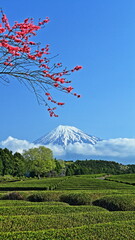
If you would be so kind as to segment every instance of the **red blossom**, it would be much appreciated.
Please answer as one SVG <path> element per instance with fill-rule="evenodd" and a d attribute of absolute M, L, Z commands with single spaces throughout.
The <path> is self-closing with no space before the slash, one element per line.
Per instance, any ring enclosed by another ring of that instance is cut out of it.
<path fill-rule="evenodd" d="M 41 63 L 45 60 L 41 59 L 40 58 L 39 63 Z"/>
<path fill-rule="evenodd" d="M 76 70 L 77 71 L 83 68 L 81 67 L 83 66 L 77 66 L 75 67 L 70 71 L 74 72 Z"/>
<path fill-rule="evenodd" d="M 58 83 L 54 83 L 54 87 L 58 87 L 60 85 Z"/>
<path fill-rule="evenodd" d="M 49 22 L 50 21 L 49 17 L 45 17 L 47 18 L 41 22 L 39 22 L 39 26 L 44 25 L 44 24 Z"/>
<path fill-rule="evenodd" d="M 60 105 L 64 105 L 66 103 L 59 102 L 56 104 Z"/>
<path fill-rule="evenodd" d="M 63 90 L 66 90 L 69 94 L 74 88 L 70 86 L 68 87 L 64 87 Z"/>
<path fill-rule="evenodd" d="M 54 100 L 51 100 L 51 102 L 56 103 L 58 103 Z"/>
<path fill-rule="evenodd" d="M 62 63 L 57 63 L 57 66 L 62 66 Z"/>
<path fill-rule="evenodd" d="M 66 79 L 63 78 L 59 79 L 59 82 L 62 84 L 66 83 L 65 82 L 65 80 Z"/>
<path fill-rule="evenodd" d="M 35 42 L 30 41 L 29 44 L 31 45 L 35 45 Z"/>
<path fill-rule="evenodd" d="M 62 66 L 62 63 L 57 63 L 50 65 L 51 58 L 44 57 L 49 53 L 49 47 L 48 43 L 44 48 L 40 48 L 40 44 L 30 40 L 31 37 L 35 36 L 37 31 L 42 28 L 42 26 L 50 21 L 48 17 L 42 21 L 39 22 L 38 25 L 34 24 L 33 19 L 28 19 L 30 18 L 25 19 L 22 23 L 15 22 L 11 28 L 8 22 L 6 15 L 2 13 L 2 17 L 3 27 L 0 23 L 0 32 L 1 36 L 0 41 L 0 45 L 3 49 L 5 56 L 2 61 L 1 64 L 8 66 L 8 70 L 12 73 L 13 68 L 17 72 L 19 68 L 24 71 L 22 76 L 20 75 L 20 71 L 18 76 L 23 79 L 23 76 L 28 76 L 26 77 L 36 93 L 36 96 L 41 96 L 39 90 L 44 90 L 47 97 L 47 100 L 51 102 L 60 106 L 66 104 L 62 102 L 58 102 L 54 100 L 49 92 L 46 92 L 46 89 L 50 89 L 50 87 L 55 87 L 62 91 L 65 91 L 70 94 L 74 87 L 70 86 L 66 87 L 66 84 L 72 83 L 64 78 L 62 76 L 70 74 L 72 72 L 82 69 L 82 66 L 77 65 L 73 69 L 69 70 L 66 68 L 60 72 L 55 72 L 55 70 Z M 49 113 L 51 117 L 58 117 L 58 115 L 54 113 L 55 107 L 53 108 L 49 107 L 47 103 L 47 104 Z M 78 98 L 82 97 L 76 93 L 72 94 Z M 41 87 L 36 92 L 34 88 L 36 87 Z M 27 68 L 28 64 L 33 67 L 30 69 Z M 21 62 L 27 64 L 21 66 Z M 30 72 L 33 74 L 30 76 Z M 30 80 L 29 77 L 33 77 Z M 29 59 L 32 61 L 27 61 Z M 46 99 L 43 100 L 46 102 Z M 2 33 L 6 32 L 6 34 Z M 3 68 L 6 69 L 6 67 Z M 26 73 L 25 71 L 26 68 Z"/>
<path fill-rule="evenodd" d="M 4 65 L 9 65 L 9 62 L 4 62 Z"/>
<path fill-rule="evenodd" d="M 6 29 L 2 27 L 1 23 L 0 26 L 0 33 L 2 33 L 6 31 Z"/>
<path fill-rule="evenodd" d="M 43 64 L 39 66 L 42 67 L 43 67 L 47 69 L 51 69 L 50 68 L 48 65 L 44 64 Z"/>
<path fill-rule="evenodd" d="M 4 23 L 6 23 L 8 20 L 5 14 L 3 14 L 2 21 Z"/>
<path fill-rule="evenodd" d="M 48 99 L 49 101 L 52 100 L 52 97 L 49 96 Z"/>
<path fill-rule="evenodd" d="M 36 57 L 33 55 L 28 54 L 28 58 L 34 60 L 36 60 Z"/>

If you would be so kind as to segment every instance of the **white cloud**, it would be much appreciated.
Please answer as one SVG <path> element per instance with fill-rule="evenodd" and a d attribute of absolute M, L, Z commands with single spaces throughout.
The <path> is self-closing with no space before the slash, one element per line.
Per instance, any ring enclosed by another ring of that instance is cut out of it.
<path fill-rule="evenodd" d="M 118 138 L 114 139 L 104 140 L 95 145 L 95 149 L 98 154 L 102 156 L 102 155 L 107 156 L 125 157 L 135 157 L 135 139 L 121 138 Z"/>
<path fill-rule="evenodd" d="M 121 138 L 115 138 L 117 139 L 112 139 L 100 141 L 96 144 L 94 145 L 88 144 L 82 143 L 84 144 L 77 143 L 73 144 L 69 144 L 65 150 L 62 146 L 55 145 L 55 146 L 51 144 L 45 146 L 53 150 L 52 151 L 55 157 L 62 157 L 66 159 L 66 155 L 68 155 L 72 156 L 72 154 L 83 155 L 84 155 L 84 158 L 90 158 L 91 156 L 95 156 L 104 159 L 114 159 L 116 160 L 121 159 L 121 161 L 126 158 L 127 159 L 131 158 L 134 164 L 135 164 L 135 139 Z M 18 152 L 22 153 L 24 149 L 25 150 L 36 147 L 40 146 L 29 142 L 25 140 L 19 140 L 15 138 L 11 137 L 8 137 L 7 139 L 1 142 L 0 143 L 0 147 L 5 148 L 5 147 L 13 151 L 14 152 Z"/>
<path fill-rule="evenodd" d="M 48 148 L 49 148 L 53 151 L 53 155 L 59 157 L 59 156 L 63 156 L 67 153 L 66 152 L 65 150 L 62 146 L 49 144 L 49 145 L 44 146 Z"/>
<path fill-rule="evenodd" d="M 14 138 L 10 136 L 5 140 L 0 142 L 0 147 L 3 148 L 9 148 L 7 149 L 14 151 L 12 152 L 17 152 L 22 153 L 24 149 L 25 150 L 26 150 L 30 148 L 38 147 L 40 145 L 36 145 L 27 141 L 28 140 L 21 140 Z"/>
<path fill-rule="evenodd" d="M 135 139 L 121 138 L 117 138 L 115 139 L 103 140 L 94 145 L 86 144 L 82 144 L 78 143 L 74 144 L 75 145 L 70 144 L 67 149 L 68 152 L 72 152 L 72 151 L 78 154 L 91 155 L 101 156 L 105 156 L 120 157 L 120 158 L 125 157 L 135 157 Z"/>
<path fill-rule="evenodd" d="M 21 153 L 24 151 L 22 150 L 27 150 L 31 148 L 35 148 L 41 146 L 38 144 L 31 143 L 26 140 L 20 140 L 16 138 L 14 138 L 10 136 L 5 140 L 0 142 L 0 147 L 3 148 L 7 148 L 12 151 L 13 151 L 13 153 L 17 152 Z M 51 144 L 45 146 L 51 149 L 52 149 L 54 156 L 63 156 L 65 153 L 65 151 L 63 147 L 59 146 L 55 146 Z"/>

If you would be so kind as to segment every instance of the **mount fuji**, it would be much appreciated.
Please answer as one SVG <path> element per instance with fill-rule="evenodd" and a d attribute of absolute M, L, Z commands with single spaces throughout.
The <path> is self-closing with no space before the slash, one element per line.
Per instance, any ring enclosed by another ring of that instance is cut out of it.
<path fill-rule="evenodd" d="M 59 125 L 58 127 L 53 130 L 49 133 L 41 137 L 35 141 L 34 140 L 34 144 L 49 145 L 58 145 L 64 148 L 65 149 L 71 144 L 75 144 L 77 143 L 84 144 L 82 143 L 94 145 L 95 144 L 102 139 L 99 138 L 94 136 L 89 135 L 85 133 L 79 129 L 75 127 L 71 126 L 69 126 Z"/>

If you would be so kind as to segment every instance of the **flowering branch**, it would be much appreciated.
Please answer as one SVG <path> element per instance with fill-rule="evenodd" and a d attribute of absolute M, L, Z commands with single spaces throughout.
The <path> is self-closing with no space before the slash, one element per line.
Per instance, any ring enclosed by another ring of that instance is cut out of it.
<path fill-rule="evenodd" d="M 38 22 L 38 24 L 34 24 L 33 19 L 26 18 L 22 23 L 15 22 L 13 26 L 10 26 L 8 19 L 1 9 L 2 18 L 1 16 L 0 33 L 0 80 L 9 83 L 9 79 L 14 78 L 23 83 L 30 89 L 32 89 L 36 96 L 39 103 L 44 103 L 48 107 L 48 111 L 51 117 L 58 117 L 54 111 L 56 107 L 51 108 L 49 103 L 52 103 L 62 107 L 65 103 L 55 101 L 50 93 L 50 90 L 52 87 L 66 93 L 70 93 L 79 98 L 81 96 L 76 93 L 72 93 L 73 87 L 66 85 L 72 82 L 65 79 L 68 75 L 75 71 L 82 69 L 82 66 L 77 66 L 70 70 L 64 69 L 60 71 L 62 67 L 62 63 L 55 63 L 50 66 L 52 57 L 49 58 L 49 45 L 44 46 L 46 47 L 41 48 L 39 43 L 30 40 L 31 38 L 36 36 L 37 31 L 41 29 L 46 24 L 50 21 L 48 17 L 42 21 Z"/>

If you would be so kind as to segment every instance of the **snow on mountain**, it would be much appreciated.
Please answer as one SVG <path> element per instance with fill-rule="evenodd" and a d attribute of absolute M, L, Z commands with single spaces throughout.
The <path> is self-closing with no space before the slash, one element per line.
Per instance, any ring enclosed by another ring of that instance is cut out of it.
<path fill-rule="evenodd" d="M 55 145 L 59 145 L 65 148 L 70 144 L 81 143 L 85 143 L 93 145 L 97 143 L 97 142 L 101 140 L 97 137 L 86 134 L 84 132 L 77 128 L 72 126 L 66 126 L 60 125 L 49 133 L 48 134 L 41 137 L 35 141 L 34 140 L 34 144 L 48 145 L 50 144 Z"/>

